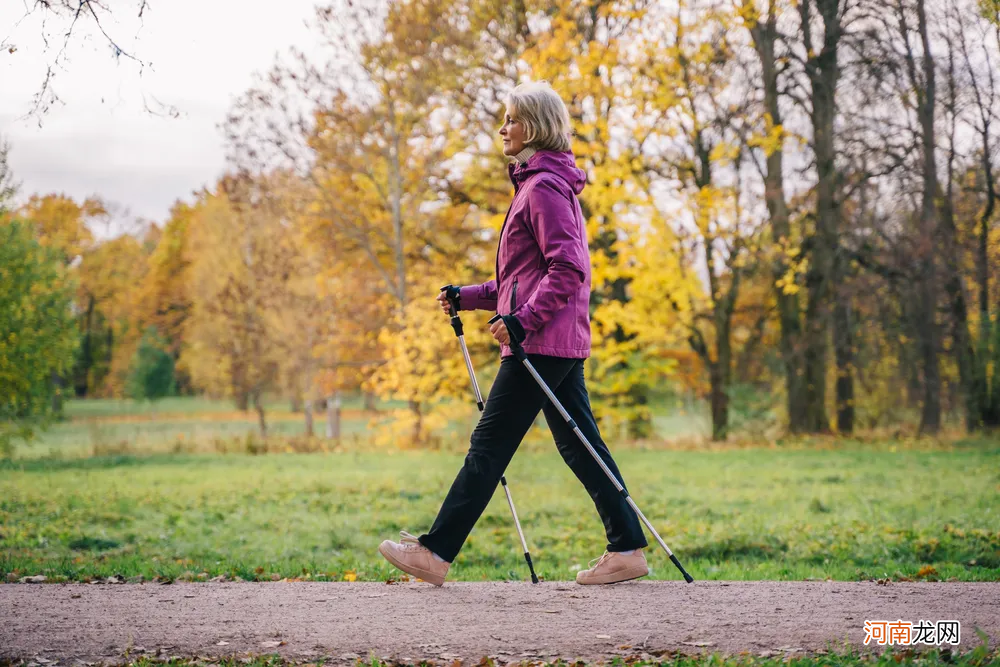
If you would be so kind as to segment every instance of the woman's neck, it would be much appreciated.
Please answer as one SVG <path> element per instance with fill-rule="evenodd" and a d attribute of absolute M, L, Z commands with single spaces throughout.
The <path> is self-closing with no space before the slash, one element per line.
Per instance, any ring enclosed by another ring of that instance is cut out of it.
<path fill-rule="evenodd" d="M 531 156 L 538 152 L 532 147 L 526 145 L 517 155 L 513 156 L 515 161 L 519 164 L 523 164 L 527 162 Z"/>

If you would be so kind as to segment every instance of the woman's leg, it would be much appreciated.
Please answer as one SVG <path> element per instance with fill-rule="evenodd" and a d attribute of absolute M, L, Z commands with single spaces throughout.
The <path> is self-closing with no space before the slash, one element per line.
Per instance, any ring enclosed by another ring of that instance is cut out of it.
<path fill-rule="evenodd" d="M 605 527 L 608 543 L 607 552 L 627 551 L 648 546 L 641 525 L 637 516 L 580 440 L 551 403 L 545 403 L 544 413 L 560 454 L 591 495 Z M 590 405 L 584 377 L 584 360 L 578 360 L 561 384 L 553 389 L 554 394 L 579 427 L 582 432 L 621 484 L 625 486 L 621 474 L 601 436 Z"/>
<path fill-rule="evenodd" d="M 471 445 L 463 466 L 453 483 L 429 532 L 419 537 L 420 543 L 448 562 L 454 559 L 492 497 L 501 477 L 524 436 L 547 399 L 522 364 L 514 358 L 506 358 L 502 362 L 486 402 L 485 409 L 471 437 Z M 538 372 L 552 386 L 558 386 L 573 367 L 576 360 L 532 355 L 530 359 Z"/>

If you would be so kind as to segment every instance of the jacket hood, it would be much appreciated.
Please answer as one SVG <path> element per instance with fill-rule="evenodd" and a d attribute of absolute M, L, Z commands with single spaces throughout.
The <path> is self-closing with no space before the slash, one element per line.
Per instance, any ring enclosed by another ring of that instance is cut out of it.
<path fill-rule="evenodd" d="M 576 166 L 574 154 L 570 151 L 558 152 L 544 150 L 534 153 L 525 164 L 509 164 L 508 169 L 511 180 L 515 185 L 519 185 L 532 175 L 541 172 L 549 172 L 561 177 L 571 188 L 577 196 L 582 192 L 586 183 L 586 173 Z"/>

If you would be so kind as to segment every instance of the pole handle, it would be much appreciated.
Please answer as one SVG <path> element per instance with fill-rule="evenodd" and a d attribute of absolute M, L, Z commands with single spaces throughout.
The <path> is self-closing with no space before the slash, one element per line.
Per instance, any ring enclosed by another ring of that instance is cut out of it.
<path fill-rule="evenodd" d="M 528 357 L 522 346 L 508 328 L 509 340 L 508 346 L 510 347 L 512 353 L 518 360 L 523 361 Z M 487 321 L 491 325 L 502 319 L 502 315 L 497 314 Z"/>
<path fill-rule="evenodd" d="M 464 328 L 461 319 L 458 315 L 458 310 L 456 300 L 450 296 L 450 289 L 454 286 L 450 285 L 447 285 L 440 288 L 440 291 L 446 293 L 446 298 L 449 304 L 449 312 L 451 319 L 451 326 L 455 332 L 456 336 L 460 337 L 464 335 Z"/>

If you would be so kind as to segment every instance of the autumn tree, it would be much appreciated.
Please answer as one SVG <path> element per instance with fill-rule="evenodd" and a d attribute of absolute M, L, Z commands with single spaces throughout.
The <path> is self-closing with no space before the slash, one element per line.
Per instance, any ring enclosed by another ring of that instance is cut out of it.
<path fill-rule="evenodd" d="M 264 402 L 267 392 L 278 387 L 279 369 L 277 334 L 272 325 L 276 294 L 282 290 L 287 268 L 286 250 L 280 241 L 281 214 L 264 194 L 268 191 L 247 178 L 228 176 L 220 181 L 215 191 L 203 195 L 189 224 L 188 269 L 191 310 L 184 323 L 184 345 L 179 363 L 195 385 L 213 395 L 233 397 L 241 410 L 251 406 L 256 410 L 261 435 L 268 434 Z"/>

